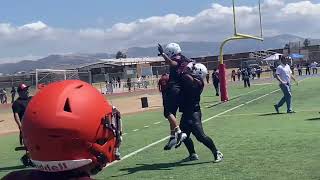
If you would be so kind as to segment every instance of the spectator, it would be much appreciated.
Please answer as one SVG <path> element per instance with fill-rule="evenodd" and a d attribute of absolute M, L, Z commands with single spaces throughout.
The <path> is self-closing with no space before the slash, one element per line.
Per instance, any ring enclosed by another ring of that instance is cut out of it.
<path fill-rule="evenodd" d="M 16 90 L 14 86 L 12 86 L 11 95 L 12 99 L 11 97 L 11 104 L 12 102 L 12 105 L 15 100 L 15 98 Z"/>
<path fill-rule="evenodd" d="M 256 68 L 255 67 L 251 69 L 251 70 L 252 79 L 253 81 L 256 76 Z"/>
<path fill-rule="evenodd" d="M 112 83 L 110 83 L 114 86 L 112 87 L 115 88 L 117 87 L 116 81 L 116 78 L 114 76 L 112 79 Z"/>
<path fill-rule="evenodd" d="M 14 119 L 20 131 L 19 139 L 20 143 L 20 145 L 23 145 L 22 134 L 21 130 L 22 126 L 22 122 L 24 114 L 28 104 L 32 97 L 30 96 L 29 95 L 29 86 L 28 86 L 24 84 L 20 84 L 17 89 L 19 96 L 14 102 L 12 105 L 12 109 L 14 117 Z"/>
<path fill-rule="evenodd" d="M 260 79 L 262 71 L 261 67 L 258 67 L 256 71 L 256 72 L 258 79 Z"/>
<path fill-rule="evenodd" d="M 141 82 L 141 77 L 139 77 L 137 81 L 138 88 L 140 88 Z"/>
<path fill-rule="evenodd" d="M 212 79 L 214 87 L 216 92 L 216 96 L 219 96 L 219 72 L 218 74 L 217 69 L 214 69 L 212 73 Z"/>
<path fill-rule="evenodd" d="M 235 81 L 236 74 L 235 70 L 232 70 L 231 77 L 231 82 L 232 80 Z"/>
<path fill-rule="evenodd" d="M 1 105 L 3 102 L 3 98 L 4 94 L 3 89 L 0 89 L 0 101 Z"/>
<path fill-rule="evenodd" d="M 273 76 L 275 79 L 276 75 L 276 69 L 273 65 L 271 68 L 272 70 Z"/>
<path fill-rule="evenodd" d="M 307 62 L 306 65 L 306 75 L 308 75 L 309 74 L 310 76 L 310 63 Z"/>
<path fill-rule="evenodd" d="M 318 63 L 317 62 L 313 62 L 312 64 L 311 62 L 311 66 L 313 74 L 317 74 L 317 65 Z"/>
<path fill-rule="evenodd" d="M 244 86 L 245 88 L 248 87 L 250 88 L 250 69 L 249 68 L 245 68 L 244 70 L 243 68 L 242 75 L 244 83 Z"/>
<path fill-rule="evenodd" d="M 144 76 L 142 80 L 143 80 L 143 85 L 145 89 L 147 89 L 148 83 L 148 82 L 145 76 Z"/>
<path fill-rule="evenodd" d="M 299 63 L 297 66 L 299 76 L 302 76 L 302 67 Z"/>
<path fill-rule="evenodd" d="M 164 96 L 164 94 L 168 84 L 169 74 L 165 73 L 163 74 L 162 75 L 158 82 L 158 88 L 161 93 L 162 91 L 163 98 Z"/>
<path fill-rule="evenodd" d="M 118 83 L 120 89 L 121 87 L 121 80 L 119 76 L 117 77 L 117 81 Z"/>
<path fill-rule="evenodd" d="M 207 73 L 206 78 L 207 84 L 209 84 L 209 81 L 210 75 L 211 74 Z"/>
<path fill-rule="evenodd" d="M 238 82 L 239 80 L 240 82 L 241 76 L 241 70 L 240 67 L 237 71 Z"/>
<path fill-rule="evenodd" d="M 131 92 L 131 85 L 132 87 L 131 79 L 129 77 L 127 80 L 128 91 Z"/>
<path fill-rule="evenodd" d="M 7 104 L 7 97 L 6 90 L 4 87 L 2 90 L 2 95 L 3 93 L 2 98 L 2 104 Z"/>
<path fill-rule="evenodd" d="M 291 71 L 292 71 L 292 75 L 294 75 L 294 66 L 293 63 L 290 67 Z"/>
<path fill-rule="evenodd" d="M 279 109 L 285 102 L 287 105 L 287 113 L 295 113 L 292 109 L 292 98 L 291 83 L 291 79 L 293 79 L 297 84 L 298 86 L 298 83 L 292 74 L 290 67 L 288 64 L 288 61 L 289 59 L 285 57 L 281 57 L 280 62 L 282 63 L 277 67 L 276 72 L 276 78 L 279 82 L 280 89 L 281 89 L 283 93 L 283 97 L 281 99 L 274 107 L 277 113 L 279 113 Z"/>
<path fill-rule="evenodd" d="M 166 73 L 162 74 L 162 75 L 158 82 L 158 88 L 159 90 L 162 94 L 163 107 L 165 107 L 165 102 L 166 104 L 165 100 L 166 100 L 165 98 L 166 94 L 166 90 L 168 86 L 169 76 L 169 74 Z"/>
<path fill-rule="evenodd" d="M 113 82 L 111 79 L 108 84 L 108 91 L 111 95 L 113 92 Z"/>
<path fill-rule="evenodd" d="M 106 94 L 110 94 L 110 81 L 106 80 L 105 83 L 106 83 L 105 86 L 105 92 Z"/>
<path fill-rule="evenodd" d="M 114 106 L 112 106 L 112 122 L 111 126 L 112 126 L 116 136 L 115 151 L 115 156 L 116 160 L 120 160 L 121 158 L 120 148 L 122 141 L 123 138 L 122 137 L 123 132 L 121 114 L 119 110 Z"/>

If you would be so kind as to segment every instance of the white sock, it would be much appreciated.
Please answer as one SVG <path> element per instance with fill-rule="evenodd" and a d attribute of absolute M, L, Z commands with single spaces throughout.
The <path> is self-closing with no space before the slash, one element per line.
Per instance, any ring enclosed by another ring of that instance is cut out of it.
<path fill-rule="evenodd" d="M 176 134 L 177 133 L 181 133 L 180 127 L 178 125 L 175 129 Z"/>

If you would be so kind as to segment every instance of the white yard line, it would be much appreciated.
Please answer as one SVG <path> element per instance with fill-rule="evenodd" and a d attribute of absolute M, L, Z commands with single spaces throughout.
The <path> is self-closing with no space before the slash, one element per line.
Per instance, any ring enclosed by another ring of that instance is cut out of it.
<path fill-rule="evenodd" d="M 275 92 L 280 91 L 280 89 L 276 89 L 278 90 L 275 90 L 269 93 L 263 95 L 259 97 L 249 101 L 244 104 L 248 104 L 255 101 L 260 99 L 271 94 Z"/>
<path fill-rule="evenodd" d="M 162 122 L 160 121 L 158 122 L 152 123 L 155 124 L 160 124 Z"/>
<path fill-rule="evenodd" d="M 144 128 L 148 128 L 150 126 L 144 126 Z"/>
<path fill-rule="evenodd" d="M 264 86 L 266 87 L 262 87 L 248 92 L 238 95 L 234 97 L 233 98 L 233 99 L 236 98 L 240 97 L 244 95 L 245 95 L 258 91 L 266 88 L 270 86 Z M 222 102 L 217 102 L 219 103 L 210 104 L 204 107 L 207 107 L 205 108 L 211 107 L 217 104 L 220 104 Z"/>
<path fill-rule="evenodd" d="M 270 114 L 274 114 L 277 112 L 273 111 L 271 113 L 271 111 L 269 112 L 264 112 L 254 113 L 250 113 L 236 114 L 224 115 L 218 116 L 221 117 L 231 117 L 246 116 L 253 116 Z M 319 109 L 315 109 L 313 110 L 303 110 L 295 111 L 296 113 L 300 113 L 313 112 L 318 113 L 319 111 Z M 282 113 L 285 114 L 287 113 Z"/>
<path fill-rule="evenodd" d="M 139 129 L 135 129 L 133 130 L 134 132 L 139 131 Z"/>
<path fill-rule="evenodd" d="M 275 83 L 262 83 L 254 84 L 254 83 L 251 85 L 258 85 L 256 86 L 266 85 L 270 85 Z"/>

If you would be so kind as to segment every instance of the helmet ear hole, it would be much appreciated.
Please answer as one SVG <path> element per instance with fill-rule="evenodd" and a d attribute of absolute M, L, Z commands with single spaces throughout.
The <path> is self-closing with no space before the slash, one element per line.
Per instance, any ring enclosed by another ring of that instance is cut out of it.
<path fill-rule="evenodd" d="M 71 110 L 69 99 L 70 98 L 67 98 L 64 106 L 64 111 L 67 112 L 71 112 L 69 113 L 73 112 Z"/>

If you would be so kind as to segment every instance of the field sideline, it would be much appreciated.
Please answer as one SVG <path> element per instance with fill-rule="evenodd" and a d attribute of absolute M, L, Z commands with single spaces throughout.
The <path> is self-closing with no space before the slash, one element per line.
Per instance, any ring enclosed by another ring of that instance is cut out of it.
<path fill-rule="evenodd" d="M 207 89 L 202 95 L 202 107 L 205 132 L 214 139 L 218 147 L 225 154 L 225 161 L 218 164 L 212 163 L 213 157 L 205 147 L 194 139 L 196 150 L 201 160 L 190 162 L 180 162 L 188 155 L 184 146 L 168 152 L 162 151 L 168 132 L 168 123 L 163 118 L 161 109 L 154 111 L 124 116 L 125 133 L 122 154 L 127 156 L 121 161 L 107 168 L 94 178 L 99 179 L 228 179 L 320 179 L 320 130 L 319 97 L 318 93 L 320 89 L 320 78 L 310 78 L 293 87 L 293 103 L 296 114 L 273 114 L 273 106 L 283 95 L 276 84 L 269 84 L 254 86 L 250 89 L 245 89 L 240 85 L 231 86 L 230 90 L 231 102 L 220 104 L 218 98 L 214 96 L 211 89 Z M 2 153 L 0 157 L 0 178 L 12 170 L 23 168 L 18 161 L 22 153 L 13 151 L 14 147 L 18 145 L 16 133 L 0 137 L 0 149 Z M 285 113 L 285 106 L 281 110 Z"/>

